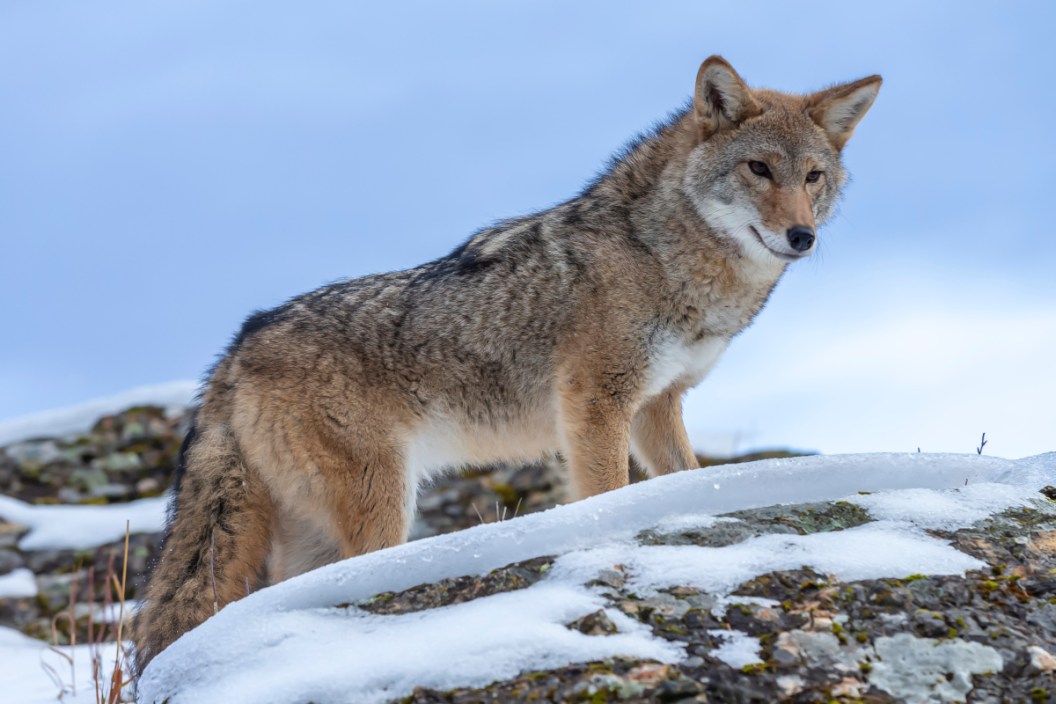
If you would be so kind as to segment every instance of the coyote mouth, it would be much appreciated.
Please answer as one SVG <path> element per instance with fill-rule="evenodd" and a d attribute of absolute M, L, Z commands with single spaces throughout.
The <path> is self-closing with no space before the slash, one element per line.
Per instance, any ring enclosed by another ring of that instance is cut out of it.
<path fill-rule="evenodd" d="M 748 226 L 757 239 L 760 244 L 773 255 L 785 261 L 794 261 L 802 257 L 804 255 L 791 255 L 774 249 L 767 244 L 757 229 L 753 225 Z"/>

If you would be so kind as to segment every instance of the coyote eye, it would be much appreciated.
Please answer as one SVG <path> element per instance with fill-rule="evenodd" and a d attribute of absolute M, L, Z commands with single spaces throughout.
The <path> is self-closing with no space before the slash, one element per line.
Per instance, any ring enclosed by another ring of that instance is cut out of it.
<path fill-rule="evenodd" d="M 749 161 L 748 166 L 752 173 L 758 176 L 768 178 L 773 178 L 769 168 L 765 163 L 758 161 Z"/>
<path fill-rule="evenodd" d="M 810 172 L 806 176 L 806 183 L 817 183 L 824 172 L 815 170 Z"/>

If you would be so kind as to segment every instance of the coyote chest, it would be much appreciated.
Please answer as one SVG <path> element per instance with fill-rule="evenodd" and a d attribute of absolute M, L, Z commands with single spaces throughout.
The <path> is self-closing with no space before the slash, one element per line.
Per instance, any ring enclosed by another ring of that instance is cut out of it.
<path fill-rule="evenodd" d="M 658 343 L 654 344 L 650 352 L 646 376 L 645 397 L 649 398 L 657 395 L 676 383 L 685 387 L 691 387 L 700 382 L 717 361 L 719 357 L 728 345 L 728 339 L 720 337 L 705 337 L 698 341 L 688 342 L 679 336 L 669 334 L 662 337 Z"/>

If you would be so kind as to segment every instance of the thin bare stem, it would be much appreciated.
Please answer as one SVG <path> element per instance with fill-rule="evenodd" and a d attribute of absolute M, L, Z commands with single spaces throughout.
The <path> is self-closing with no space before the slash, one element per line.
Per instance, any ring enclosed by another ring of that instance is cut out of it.
<path fill-rule="evenodd" d="M 74 649 L 76 645 L 76 599 L 78 582 L 75 576 L 71 581 L 70 586 L 69 618 L 70 630 L 70 636 L 71 658 L 70 665 L 71 671 L 72 693 L 76 698 L 76 682 L 75 659 L 73 656 Z"/>
<path fill-rule="evenodd" d="M 130 521 L 126 520 L 126 531 L 123 555 L 122 576 L 118 593 L 119 603 L 115 659 L 114 669 L 112 673 L 108 703 L 113 704 L 119 700 L 121 690 L 126 684 L 123 680 L 122 655 L 122 643 L 124 619 L 126 600 L 127 572 L 130 535 Z"/>
<path fill-rule="evenodd" d="M 119 617 L 117 631 L 117 655 L 120 659 L 120 645 L 122 640 L 125 606 L 125 597 L 127 581 L 127 570 L 130 535 L 130 521 L 126 521 L 126 532 L 124 546 L 122 576 L 120 584 L 119 599 Z"/>
<path fill-rule="evenodd" d="M 210 541 L 210 573 L 213 595 L 214 614 L 218 612 L 218 594 L 216 586 L 214 563 L 215 543 L 215 529 L 211 532 Z"/>

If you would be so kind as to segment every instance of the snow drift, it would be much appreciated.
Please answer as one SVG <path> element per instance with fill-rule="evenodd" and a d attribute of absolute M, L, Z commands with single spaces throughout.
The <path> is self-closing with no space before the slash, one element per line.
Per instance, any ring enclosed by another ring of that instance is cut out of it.
<path fill-rule="evenodd" d="M 164 651 L 150 664 L 140 683 L 141 702 L 295 701 L 345 702 L 353 692 L 358 702 L 379 702 L 408 694 L 416 685 L 443 688 L 481 685 L 525 671 L 620 655 L 677 663 L 686 653 L 611 609 L 606 611 L 621 632 L 608 636 L 589 636 L 567 629 L 564 624 L 606 606 L 599 593 L 584 584 L 599 570 L 617 563 L 625 565 L 637 588 L 646 591 L 678 584 L 696 586 L 722 596 L 750 577 L 773 570 L 810 566 L 845 579 L 901 577 L 911 574 L 958 574 L 983 564 L 925 533 L 925 527 L 967 525 L 994 512 L 1036 500 L 1038 488 L 1053 481 L 1056 453 L 1018 461 L 966 455 L 884 454 L 781 459 L 686 472 L 637 484 L 599 497 L 520 518 L 411 543 L 335 564 L 261 591 L 232 604 Z M 842 499 L 867 507 L 878 521 L 839 532 L 810 535 L 766 535 L 723 548 L 639 545 L 634 538 L 641 529 L 712 522 L 715 514 L 779 504 Z M 476 574 L 541 555 L 558 555 L 549 577 L 529 588 L 417 613 L 381 616 L 346 606 L 377 594 L 453 576 Z M 751 662 L 750 648 L 737 647 L 739 661 Z"/>

